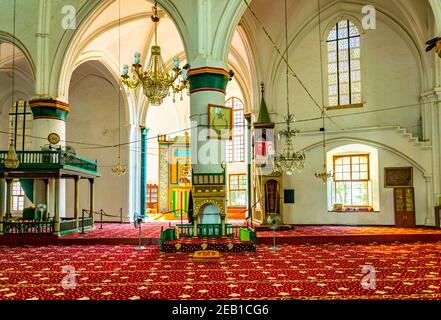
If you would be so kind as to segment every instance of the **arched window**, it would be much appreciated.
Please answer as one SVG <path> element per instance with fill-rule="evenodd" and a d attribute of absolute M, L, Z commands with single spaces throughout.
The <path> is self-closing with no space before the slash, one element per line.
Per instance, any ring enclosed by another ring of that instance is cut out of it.
<path fill-rule="evenodd" d="M 31 146 L 31 137 L 30 139 L 32 124 L 32 119 L 33 119 L 31 110 L 26 101 L 19 99 L 11 108 L 9 114 L 9 139 L 14 141 L 16 151 L 20 151 L 29 150 Z"/>
<path fill-rule="evenodd" d="M 244 121 L 244 115 L 243 102 L 236 97 L 232 97 L 226 101 L 226 106 L 233 109 L 233 127 L 232 140 L 227 140 L 227 162 L 244 162 L 245 139 L 244 132 L 245 134 Z"/>
<path fill-rule="evenodd" d="M 362 102 L 361 89 L 361 67 L 360 58 L 361 54 L 360 49 L 361 40 L 358 28 L 349 20 L 345 19 L 338 22 L 330 31 L 327 38 L 328 64 L 328 102 L 329 106 L 343 106 L 355 104 L 359 104 Z"/>
<path fill-rule="evenodd" d="M 31 144 L 31 137 L 30 139 L 32 124 L 32 115 L 31 110 L 26 101 L 19 99 L 11 108 L 9 114 L 9 139 L 14 142 L 15 149 L 18 151 L 30 150 Z M 24 201 L 25 195 L 20 183 L 19 180 L 14 180 L 13 184 L 11 198 L 12 196 L 12 211 L 22 211 L 24 207 Z"/>

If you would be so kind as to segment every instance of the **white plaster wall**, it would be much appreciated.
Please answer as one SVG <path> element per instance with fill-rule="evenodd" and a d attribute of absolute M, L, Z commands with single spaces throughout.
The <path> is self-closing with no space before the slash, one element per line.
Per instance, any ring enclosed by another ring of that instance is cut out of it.
<path fill-rule="evenodd" d="M 326 124 L 327 129 L 355 128 L 366 127 L 376 125 L 399 125 L 411 132 L 417 133 L 417 123 L 420 115 L 419 98 L 421 91 L 418 61 L 408 43 L 402 36 L 379 18 L 377 22 L 377 29 L 365 31 L 362 37 L 362 69 L 364 101 L 365 105 L 360 109 L 334 110 L 326 112 L 330 116 L 339 116 L 334 119 L 338 126 L 328 120 Z M 301 38 L 295 40 L 290 49 L 290 63 L 293 68 L 317 102 L 321 105 L 322 99 L 319 36 L 318 26 L 317 25 Z M 294 77 L 290 76 L 289 80 L 290 88 L 290 102 L 291 112 L 295 113 L 297 120 L 308 119 L 322 116 L 320 111 Z M 278 70 L 274 87 L 273 106 L 270 99 L 267 100 L 269 107 L 279 114 L 278 118 L 272 120 L 283 121 L 282 117 L 286 112 L 286 92 L 285 65 L 281 64 Z M 321 128 L 321 119 L 316 121 L 300 122 L 296 125 L 301 131 Z M 365 113 L 367 111 L 411 105 L 415 106 L 381 112 Z M 323 64 L 324 78 L 327 78 L 327 63 Z M 360 115 L 342 116 L 359 112 L 364 112 Z M 328 22 L 324 21 L 322 27 L 322 33 Z M 322 55 L 326 57 L 326 46 Z M 323 91 L 326 97 L 326 86 Z M 328 101 L 325 97 L 325 106 Z"/>
<path fill-rule="evenodd" d="M 346 212 L 332 213 L 327 211 L 327 190 L 326 185 L 320 180 L 316 179 L 314 175 L 315 171 L 322 169 L 322 150 L 321 146 L 307 152 L 307 159 L 304 171 L 299 174 L 294 174 L 292 177 L 284 176 L 284 189 L 295 189 L 295 204 L 284 204 L 284 222 L 288 224 L 325 224 L 348 225 L 394 225 L 393 189 L 388 188 L 384 188 L 384 167 L 391 167 L 412 166 L 414 175 L 416 218 L 417 225 L 424 225 L 427 211 L 425 181 L 421 172 L 408 161 L 386 149 L 378 148 L 379 166 L 380 198 L 379 202 L 380 208 L 379 212 Z M 328 145 L 328 150 L 347 144 L 343 142 L 333 143 Z"/>
<path fill-rule="evenodd" d="M 68 117 L 66 133 L 68 141 L 82 142 L 91 144 L 108 145 L 118 145 L 118 92 L 116 85 L 111 83 L 106 79 L 113 79 L 106 71 L 102 71 L 105 78 L 96 75 L 91 68 L 92 63 L 85 63 L 74 72 L 71 84 L 69 102 L 71 109 Z M 119 208 L 123 209 L 124 216 L 128 216 L 129 196 L 129 174 L 119 177 L 112 173 L 111 169 L 117 165 L 118 148 L 97 148 L 91 149 L 91 146 L 74 143 L 67 143 L 74 146 L 79 155 L 91 160 L 98 160 L 98 167 L 101 177 L 95 180 L 95 211 L 103 209 L 107 214 L 118 215 L 118 218 L 109 218 L 109 220 L 119 220 Z M 73 205 L 74 185 L 73 181 L 66 181 L 66 208 L 67 216 L 73 216 Z M 89 209 L 89 182 L 85 180 L 80 182 L 80 209 Z M 125 116 L 124 101 L 121 101 L 121 143 L 128 143 L 128 121 Z M 136 148 L 136 145 L 121 147 L 121 165 L 128 165 L 128 148 Z M 128 166 L 128 170 L 134 169 Z"/>

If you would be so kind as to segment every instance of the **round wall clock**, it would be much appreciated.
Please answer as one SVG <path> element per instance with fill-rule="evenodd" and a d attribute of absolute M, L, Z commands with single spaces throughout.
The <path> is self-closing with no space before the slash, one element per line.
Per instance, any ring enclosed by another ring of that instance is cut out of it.
<path fill-rule="evenodd" d="M 48 141 L 52 144 L 58 144 L 60 141 L 60 136 L 56 133 L 50 133 L 48 136 Z"/>

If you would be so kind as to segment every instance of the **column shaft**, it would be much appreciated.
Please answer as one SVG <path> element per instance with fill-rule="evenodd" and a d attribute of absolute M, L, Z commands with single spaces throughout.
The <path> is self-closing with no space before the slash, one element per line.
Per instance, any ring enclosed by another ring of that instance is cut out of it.
<path fill-rule="evenodd" d="M 60 233 L 60 212 L 59 208 L 60 200 L 60 178 L 58 177 L 54 179 L 55 184 L 54 189 L 54 233 L 59 235 Z"/>
<path fill-rule="evenodd" d="M 12 215 L 12 184 L 13 180 L 11 179 L 6 179 L 6 219 L 9 219 Z"/>
<path fill-rule="evenodd" d="M 147 182 L 147 140 L 148 128 L 141 126 L 141 180 L 140 178 L 141 183 L 140 190 L 141 194 L 140 201 L 140 215 L 145 218 L 146 212 L 146 204 Z"/>
<path fill-rule="evenodd" d="M 78 229 L 79 208 L 79 177 L 75 177 L 74 180 L 74 217 L 76 221 L 76 225 Z"/>
<path fill-rule="evenodd" d="M 94 179 L 92 178 L 89 179 L 90 191 L 90 212 L 92 220 L 92 226 L 94 223 Z"/>

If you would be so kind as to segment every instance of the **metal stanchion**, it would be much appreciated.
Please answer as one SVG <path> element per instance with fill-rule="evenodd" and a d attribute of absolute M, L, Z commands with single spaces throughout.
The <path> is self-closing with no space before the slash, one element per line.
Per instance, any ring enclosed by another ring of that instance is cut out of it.
<path fill-rule="evenodd" d="M 98 229 L 103 229 L 103 209 L 101 209 L 100 212 L 100 228 Z"/>
<path fill-rule="evenodd" d="M 80 234 L 85 234 L 84 229 L 84 211 L 85 211 L 83 208 L 82 213 L 82 228 L 81 226 L 82 232 L 81 230 Z"/>
<path fill-rule="evenodd" d="M 120 224 L 124 223 L 123 222 L 123 215 L 122 208 L 120 208 Z"/>

